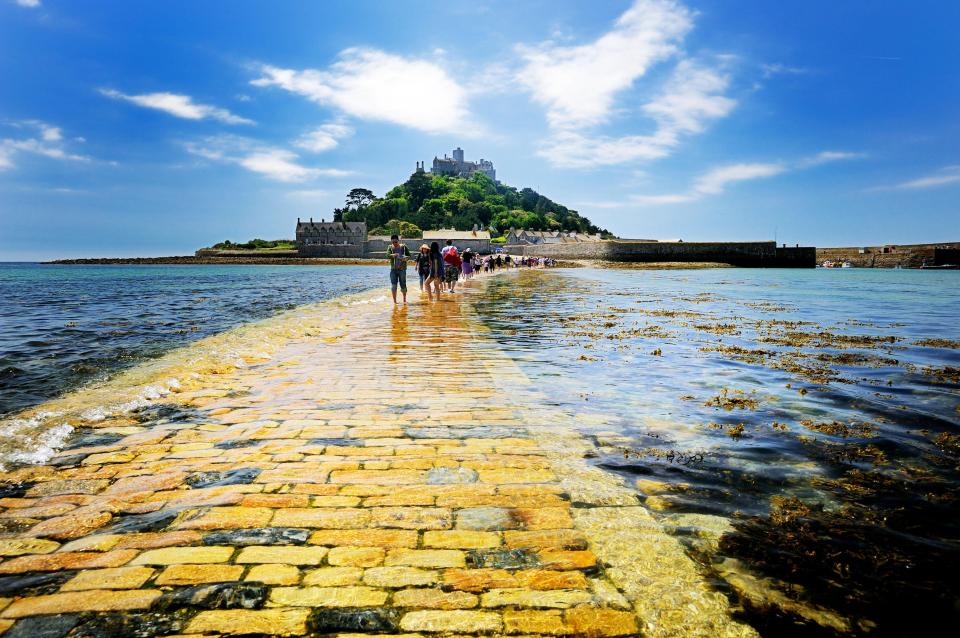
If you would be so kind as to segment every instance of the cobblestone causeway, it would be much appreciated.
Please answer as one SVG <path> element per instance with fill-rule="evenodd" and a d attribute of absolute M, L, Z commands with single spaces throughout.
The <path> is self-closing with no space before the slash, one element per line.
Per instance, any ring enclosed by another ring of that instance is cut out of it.
<path fill-rule="evenodd" d="M 310 332 L 248 362 L 198 374 L 178 394 L 158 400 L 157 418 L 145 423 L 116 417 L 97 424 L 97 433 L 114 435 L 62 453 L 47 466 L 22 468 L 3 475 L 0 496 L 0 632 L 10 636 L 338 635 L 679 636 L 754 636 L 753 630 L 732 620 L 726 598 L 710 589 L 675 539 L 663 532 L 626 486 L 583 460 L 590 446 L 575 433 L 576 415 L 552 413 L 514 362 L 500 353 L 471 312 L 469 300 L 484 286 L 478 281 L 452 299 L 395 310 L 382 302 L 323 310 Z"/>

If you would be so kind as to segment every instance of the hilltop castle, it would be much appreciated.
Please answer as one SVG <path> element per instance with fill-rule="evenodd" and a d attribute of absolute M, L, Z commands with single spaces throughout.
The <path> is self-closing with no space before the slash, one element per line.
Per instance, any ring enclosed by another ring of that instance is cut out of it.
<path fill-rule="evenodd" d="M 459 146 L 452 151 L 453 157 L 449 157 L 445 154 L 443 158 L 434 157 L 431 172 L 436 175 L 460 177 L 469 177 L 478 172 L 483 173 L 496 182 L 496 172 L 492 162 L 481 158 L 478 162 L 464 161 L 464 152 Z M 417 162 L 416 171 L 424 172 L 424 162 Z"/>

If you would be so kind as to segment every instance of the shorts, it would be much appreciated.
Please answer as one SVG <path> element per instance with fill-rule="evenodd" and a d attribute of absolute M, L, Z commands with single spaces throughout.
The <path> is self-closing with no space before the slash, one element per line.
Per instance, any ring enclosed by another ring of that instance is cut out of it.
<path fill-rule="evenodd" d="M 447 283 L 451 283 L 457 281 L 459 277 L 460 272 L 460 268 L 451 264 L 446 264 L 444 272 L 444 279 Z"/>
<path fill-rule="evenodd" d="M 395 269 L 391 268 L 390 273 L 390 278 L 392 289 L 396 290 L 399 284 L 401 291 L 405 292 L 407 291 L 406 276 L 406 269 Z"/>

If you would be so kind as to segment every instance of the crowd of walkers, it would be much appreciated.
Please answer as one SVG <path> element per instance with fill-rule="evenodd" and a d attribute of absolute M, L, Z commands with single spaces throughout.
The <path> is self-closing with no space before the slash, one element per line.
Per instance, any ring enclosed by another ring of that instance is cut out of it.
<path fill-rule="evenodd" d="M 447 240 L 445 246 L 441 248 L 437 241 L 421 245 L 418 253 L 413 260 L 419 279 L 421 292 L 426 291 L 430 300 L 434 300 L 434 293 L 439 301 L 442 292 L 454 293 L 458 281 L 461 277 L 467 280 L 480 273 L 492 273 L 500 269 L 524 267 L 551 266 L 556 265 L 556 260 L 531 257 L 524 258 L 501 254 L 481 256 L 470 249 L 459 251 L 451 240 Z M 406 245 L 401 243 L 397 235 L 392 235 L 389 252 L 391 266 L 390 274 L 393 302 L 397 303 L 397 288 L 401 289 L 404 304 L 407 295 L 406 275 L 410 252 Z"/>

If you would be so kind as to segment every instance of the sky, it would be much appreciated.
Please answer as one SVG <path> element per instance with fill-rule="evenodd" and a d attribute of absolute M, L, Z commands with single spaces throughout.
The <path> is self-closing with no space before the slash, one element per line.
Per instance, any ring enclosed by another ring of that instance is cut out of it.
<path fill-rule="evenodd" d="M 491 159 L 503 183 L 535 189 L 622 237 L 696 240 L 765 240 L 823 246 L 959 241 L 960 228 L 960 2 L 869 0 L 690 0 L 398 2 L 328 0 L 323 2 L 0 0 L 0 262 L 78 257 L 183 255 L 221 240 L 292 238 L 297 217 L 329 218 L 352 187 L 366 187 L 381 195 L 407 178 L 418 162 L 463 147 L 467 159 Z"/>

